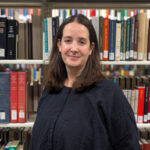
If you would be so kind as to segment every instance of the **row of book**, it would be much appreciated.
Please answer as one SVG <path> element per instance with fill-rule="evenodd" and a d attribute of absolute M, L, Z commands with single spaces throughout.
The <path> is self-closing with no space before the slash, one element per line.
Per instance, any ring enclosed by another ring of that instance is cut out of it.
<path fill-rule="evenodd" d="M 118 76 L 113 79 L 113 81 L 121 87 L 126 97 L 134 112 L 136 121 L 138 123 L 150 123 L 150 76 L 140 76 L 142 77 L 137 76 L 133 77 L 125 76 Z"/>
<path fill-rule="evenodd" d="M 10 19 L 14 19 L 19 21 L 20 22 L 27 22 L 27 21 L 31 22 L 31 19 L 33 14 L 37 14 L 39 17 L 41 13 L 41 9 L 39 8 L 33 8 L 35 9 L 31 8 L 0 8 L 0 17 L 6 17 Z"/>
<path fill-rule="evenodd" d="M 40 14 L 34 13 L 31 15 L 31 20 L 29 20 L 25 22 L 19 22 L 18 20 L 14 19 L 10 19 L 6 17 L 1 17 L 0 15 L 0 59 L 42 59 L 42 22 Z"/>
<path fill-rule="evenodd" d="M 6 72 L 0 72 L 0 103 L 1 101 L 0 110 L 0 123 L 7 123 L 11 122 L 12 123 L 16 123 L 18 122 L 23 123 L 27 121 L 33 121 L 35 120 L 38 104 L 41 94 L 43 87 L 42 89 L 41 74 L 41 68 L 34 68 L 31 64 L 27 70 L 27 68 L 23 70 L 14 71 Z"/>
<path fill-rule="evenodd" d="M 150 25 L 149 21 L 150 15 L 150 10 L 117 10 L 111 9 L 103 10 L 105 9 L 99 10 L 101 9 L 95 10 L 91 9 L 83 10 L 74 10 L 76 9 L 69 10 L 55 9 L 55 10 L 52 17 L 49 17 L 45 18 L 43 22 L 44 26 L 43 43 L 43 47 L 45 54 L 49 55 L 50 52 L 52 47 L 52 44 L 55 38 L 58 29 L 63 20 L 72 15 L 76 14 L 81 13 L 85 15 L 91 19 L 92 24 L 93 24 L 96 31 L 100 47 L 100 60 L 107 61 L 122 61 L 127 60 L 125 61 L 134 60 L 150 60 Z M 46 55 L 45 58 L 47 58 Z"/>
<path fill-rule="evenodd" d="M 138 133 L 139 141 L 141 148 L 141 150 L 149 150 L 150 148 L 150 129 L 148 128 L 138 128 Z"/>
<path fill-rule="evenodd" d="M 29 150 L 29 146 L 31 137 L 32 128 L 26 127 L 27 128 L 24 127 L 20 128 L 0 128 L 0 136 L 1 134 L 0 143 L 0 150 Z"/>

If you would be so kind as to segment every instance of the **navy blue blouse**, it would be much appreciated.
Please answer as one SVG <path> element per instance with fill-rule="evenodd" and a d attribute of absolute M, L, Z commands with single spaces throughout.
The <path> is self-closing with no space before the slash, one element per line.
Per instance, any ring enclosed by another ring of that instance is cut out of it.
<path fill-rule="evenodd" d="M 31 141 L 30 146 L 30 150 L 141 150 L 139 144 L 138 140 L 137 129 L 133 112 L 130 106 L 121 89 L 115 84 L 111 81 L 103 80 L 94 85 L 90 90 L 79 93 L 73 92 L 71 88 L 65 87 L 58 93 L 51 94 L 45 91 L 44 90 L 41 98 L 38 109 L 37 117 L 33 128 Z"/>

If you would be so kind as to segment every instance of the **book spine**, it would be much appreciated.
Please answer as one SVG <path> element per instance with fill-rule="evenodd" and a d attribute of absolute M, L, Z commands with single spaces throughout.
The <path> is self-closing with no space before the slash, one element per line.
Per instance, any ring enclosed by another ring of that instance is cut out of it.
<path fill-rule="evenodd" d="M 9 123 L 10 121 L 10 76 L 9 72 L 0 72 L 0 103 L 1 101 L 0 108 L 0 123 Z"/>
<path fill-rule="evenodd" d="M 99 35 L 100 33 L 99 38 L 100 52 L 100 60 L 104 59 L 103 58 L 103 18 L 104 17 L 100 16 L 99 21 L 99 26 L 100 30 Z"/>
<path fill-rule="evenodd" d="M 6 32 L 7 22 L 7 18 L 4 18 L 0 17 L 0 59 L 6 59 L 7 49 L 6 50 L 7 38 L 6 39 L 7 36 Z"/>
<path fill-rule="evenodd" d="M 127 19 L 126 33 L 126 54 L 125 52 L 126 59 L 124 60 L 129 61 L 130 51 L 130 19 Z"/>
<path fill-rule="evenodd" d="M 115 59 L 116 61 L 120 61 L 120 50 L 121 36 L 121 22 L 118 21 L 116 24 L 116 41 L 115 54 Z"/>
<path fill-rule="evenodd" d="M 139 92 L 138 99 L 138 105 L 137 118 L 137 123 L 143 123 L 144 107 L 144 103 L 145 91 L 145 87 L 138 87 Z"/>
<path fill-rule="evenodd" d="M 108 18 L 104 18 L 103 23 L 103 61 L 108 61 L 108 50 L 109 36 L 109 19 Z"/>
<path fill-rule="evenodd" d="M 22 123 L 26 121 L 26 72 L 18 72 L 18 122 Z"/>
<path fill-rule="evenodd" d="M 146 83 L 145 86 L 145 92 L 144 105 L 144 118 L 143 123 L 147 123 L 148 117 L 148 103 L 149 89 L 149 84 Z"/>
<path fill-rule="evenodd" d="M 10 122 L 12 123 L 16 123 L 18 121 L 17 118 L 17 112 L 18 108 L 17 110 L 18 100 L 18 77 L 17 72 L 11 72 L 10 75 L 10 113 L 11 111 L 10 116 Z"/>

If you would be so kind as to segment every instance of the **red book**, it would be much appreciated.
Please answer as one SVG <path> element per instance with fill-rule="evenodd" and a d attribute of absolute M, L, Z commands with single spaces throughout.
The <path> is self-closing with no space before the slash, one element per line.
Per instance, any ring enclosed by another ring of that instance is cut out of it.
<path fill-rule="evenodd" d="M 18 108 L 17 110 L 18 96 L 18 83 L 17 72 L 11 72 L 10 75 L 10 121 L 11 123 L 15 123 L 18 122 L 17 116 L 17 112 Z"/>
<path fill-rule="evenodd" d="M 91 9 L 90 12 L 90 17 L 95 17 L 96 15 L 96 10 L 95 9 Z"/>
<path fill-rule="evenodd" d="M 18 122 L 21 123 L 25 122 L 26 120 L 26 81 L 27 83 L 26 77 L 26 75 L 27 77 L 26 72 L 18 72 Z"/>
<path fill-rule="evenodd" d="M 144 105 L 145 91 L 145 87 L 143 86 L 141 87 L 137 87 L 138 91 L 139 91 L 138 98 L 138 104 L 137 117 L 137 123 L 143 123 L 143 120 L 144 116 L 143 118 L 144 112 Z"/>
<path fill-rule="evenodd" d="M 142 139 L 141 140 L 142 144 L 143 142 L 143 150 L 150 150 L 150 140 Z"/>
<path fill-rule="evenodd" d="M 104 18 L 103 21 L 103 61 L 108 61 L 108 50 L 109 36 L 109 19 L 108 18 Z"/>

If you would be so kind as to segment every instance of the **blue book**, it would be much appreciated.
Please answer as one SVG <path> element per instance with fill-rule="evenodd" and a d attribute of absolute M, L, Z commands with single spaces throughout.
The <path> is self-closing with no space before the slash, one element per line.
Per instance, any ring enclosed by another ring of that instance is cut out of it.
<path fill-rule="evenodd" d="M 45 18 L 44 21 L 44 34 L 45 32 L 44 37 L 45 35 L 44 39 L 45 40 L 44 43 L 45 41 L 44 45 L 45 43 L 45 48 L 44 52 L 47 53 L 48 53 L 48 38 L 47 25 L 47 18 Z"/>
<path fill-rule="evenodd" d="M 114 61 L 115 59 L 115 51 L 116 37 L 116 20 L 109 20 L 109 46 L 108 50 L 109 54 L 109 61 Z"/>
<path fill-rule="evenodd" d="M 10 121 L 10 76 L 9 72 L 0 72 L 0 123 L 9 123 Z"/>

